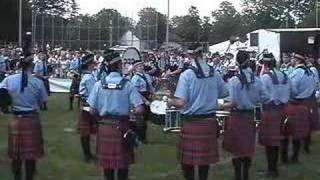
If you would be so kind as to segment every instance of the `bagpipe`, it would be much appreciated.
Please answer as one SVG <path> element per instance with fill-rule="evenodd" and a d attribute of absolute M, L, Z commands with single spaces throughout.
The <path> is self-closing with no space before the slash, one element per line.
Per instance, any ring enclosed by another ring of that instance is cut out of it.
<path fill-rule="evenodd" d="M 10 95 L 8 90 L 4 88 L 0 88 L 0 100 L 1 98 L 0 105 L 0 110 L 4 112 L 5 113 L 7 113 L 9 108 L 12 104 L 12 97 Z"/>

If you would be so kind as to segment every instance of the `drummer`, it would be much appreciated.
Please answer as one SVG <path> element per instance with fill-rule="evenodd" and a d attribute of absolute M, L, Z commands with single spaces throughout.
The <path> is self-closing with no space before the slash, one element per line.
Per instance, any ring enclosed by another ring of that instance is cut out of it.
<path fill-rule="evenodd" d="M 225 150 L 233 154 L 233 160 L 232 158 L 236 180 L 249 180 L 249 169 L 251 165 L 252 158 L 255 154 L 256 130 L 256 124 L 254 121 L 254 108 L 260 103 L 269 99 L 267 93 L 263 87 L 263 85 L 259 79 L 254 75 L 254 62 L 250 61 L 249 53 L 245 51 L 239 51 L 236 58 L 237 62 L 239 65 L 240 73 L 232 78 L 230 80 L 228 87 L 229 89 L 230 101 L 222 105 L 221 108 L 231 110 L 231 116 L 228 121 L 228 124 L 224 133 L 224 140 L 223 145 Z"/>
<path fill-rule="evenodd" d="M 283 134 L 281 132 L 281 128 L 284 122 L 285 118 L 285 107 L 288 102 L 290 98 L 290 85 L 289 80 L 285 72 L 276 69 L 276 62 L 273 54 L 264 54 L 260 61 L 263 65 L 261 73 L 261 80 L 264 85 L 266 89 L 270 94 L 270 100 L 266 103 L 263 106 L 262 122 L 260 126 L 260 142 L 265 148 L 266 155 L 268 164 L 268 170 L 266 173 L 266 177 L 274 177 L 278 176 L 278 171 L 277 164 L 279 157 L 279 150 L 281 142 L 283 138 Z"/>
<path fill-rule="evenodd" d="M 141 142 L 146 144 L 148 143 L 147 136 L 147 122 L 150 111 L 149 105 L 150 105 L 151 98 L 154 93 L 154 88 L 152 84 L 152 77 L 144 72 L 144 65 L 142 61 L 138 60 L 133 63 L 134 70 L 135 72 L 131 80 L 132 84 L 136 87 L 140 94 L 144 97 L 145 111 L 142 117 L 137 117 L 136 129 L 136 133 L 137 133 Z"/>
<path fill-rule="evenodd" d="M 190 180 L 195 179 L 195 167 L 199 166 L 199 180 L 207 180 L 210 164 L 217 163 L 219 159 L 217 137 L 217 122 L 215 118 L 215 113 L 218 108 L 218 98 L 224 98 L 227 94 L 225 83 L 220 75 L 214 71 L 214 68 L 207 65 L 206 60 L 202 59 L 202 49 L 200 48 L 195 51 L 194 56 L 195 57 L 192 63 L 192 67 L 181 74 L 174 97 L 168 89 L 167 94 L 170 97 L 168 101 L 168 107 L 173 106 L 179 108 L 183 108 L 183 116 L 182 121 L 184 121 L 179 139 L 178 152 L 178 157 L 181 163 L 185 179 Z"/>

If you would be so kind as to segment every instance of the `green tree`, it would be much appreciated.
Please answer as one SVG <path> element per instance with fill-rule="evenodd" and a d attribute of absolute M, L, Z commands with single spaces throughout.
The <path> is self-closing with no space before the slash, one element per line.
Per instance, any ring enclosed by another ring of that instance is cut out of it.
<path fill-rule="evenodd" d="M 242 20 L 241 16 L 237 11 L 233 5 L 233 4 L 227 1 L 223 1 L 220 5 L 219 9 L 215 11 L 212 12 L 213 26 L 212 33 L 210 41 L 214 43 L 224 41 L 230 38 L 230 36 L 236 36 L 241 34 L 243 29 L 242 24 Z"/>
<path fill-rule="evenodd" d="M 142 9 L 138 12 L 139 20 L 136 26 L 134 31 L 135 33 L 140 39 L 149 41 L 149 47 L 155 48 L 157 46 L 157 42 L 161 44 L 165 41 L 166 33 L 166 16 L 158 11 L 154 8 L 148 7 Z"/>
<path fill-rule="evenodd" d="M 189 9 L 189 13 L 185 16 L 176 16 L 172 18 L 171 22 L 172 32 L 174 33 L 181 38 L 182 41 L 187 42 L 199 42 L 200 40 L 202 30 L 201 23 L 201 19 L 199 15 L 199 11 L 195 6 L 191 6 Z"/>

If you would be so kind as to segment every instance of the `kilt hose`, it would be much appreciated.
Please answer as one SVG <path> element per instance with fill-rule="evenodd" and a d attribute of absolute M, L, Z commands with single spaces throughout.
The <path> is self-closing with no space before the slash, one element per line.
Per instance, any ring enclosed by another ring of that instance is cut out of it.
<path fill-rule="evenodd" d="M 13 120 L 9 123 L 8 130 L 8 155 L 10 159 L 15 160 L 37 160 L 43 156 L 44 154 L 43 140 L 41 123 L 38 115 L 28 115 L 24 116 L 14 116 Z"/>
<path fill-rule="evenodd" d="M 310 118 L 310 128 L 311 132 L 318 131 L 320 130 L 319 114 L 317 101 L 315 96 L 313 96 L 313 97 L 309 99 Z"/>
<path fill-rule="evenodd" d="M 128 149 L 123 140 L 123 131 L 129 130 L 130 122 L 126 119 L 119 121 L 114 121 L 110 120 L 111 124 L 99 124 L 97 136 L 97 149 L 96 147 L 97 155 L 97 164 L 104 169 L 129 169 L 129 166 L 134 163 L 134 149 Z M 102 120 L 107 122 L 107 119 Z"/>
<path fill-rule="evenodd" d="M 83 105 L 80 105 L 80 111 L 78 127 L 79 131 L 81 137 L 86 137 L 91 135 L 95 135 L 97 132 L 97 117 L 93 116 L 95 115 L 90 114 L 90 112 L 82 110 Z"/>
<path fill-rule="evenodd" d="M 263 106 L 262 119 L 259 129 L 259 141 L 261 145 L 266 146 L 280 146 L 281 142 L 284 138 L 282 130 L 282 128 L 285 118 L 285 106 L 283 105 L 275 106 L 277 105 L 265 105 L 267 106 Z"/>
<path fill-rule="evenodd" d="M 178 158 L 183 164 L 188 165 L 207 165 L 217 163 L 219 160 L 219 156 L 217 138 L 217 131 L 218 125 L 216 120 L 212 118 L 208 118 L 204 119 L 199 118 L 199 119 L 195 118 L 192 122 L 186 122 L 183 124 L 179 138 L 178 147 Z"/>
<path fill-rule="evenodd" d="M 252 113 L 242 112 L 237 112 L 233 111 L 227 123 L 226 128 L 224 134 L 223 146 L 224 150 L 228 151 L 228 152 L 232 153 L 235 158 L 246 157 L 250 157 L 254 156 L 255 152 L 256 140 L 256 124 L 254 120 L 254 115 L 252 111 Z"/>
<path fill-rule="evenodd" d="M 310 135 L 310 121 L 309 116 L 310 118 L 310 112 L 308 106 L 308 102 L 290 102 L 286 108 L 285 112 L 287 117 L 287 122 L 284 127 L 284 133 L 286 137 L 291 136 L 295 139 L 301 139 L 301 140 L 309 135 Z"/>

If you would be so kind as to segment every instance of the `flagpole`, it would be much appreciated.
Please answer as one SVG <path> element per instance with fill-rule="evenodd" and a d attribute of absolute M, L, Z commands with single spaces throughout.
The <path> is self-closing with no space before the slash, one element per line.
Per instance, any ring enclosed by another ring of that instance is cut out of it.
<path fill-rule="evenodd" d="M 22 47 L 22 0 L 19 0 L 19 30 L 18 34 L 19 32 L 18 37 L 19 47 Z"/>
<path fill-rule="evenodd" d="M 169 28 L 170 14 L 170 0 L 168 0 L 168 4 L 167 15 L 167 20 L 166 35 L 166 41 L 168 44 L 169 40 Z"/>

